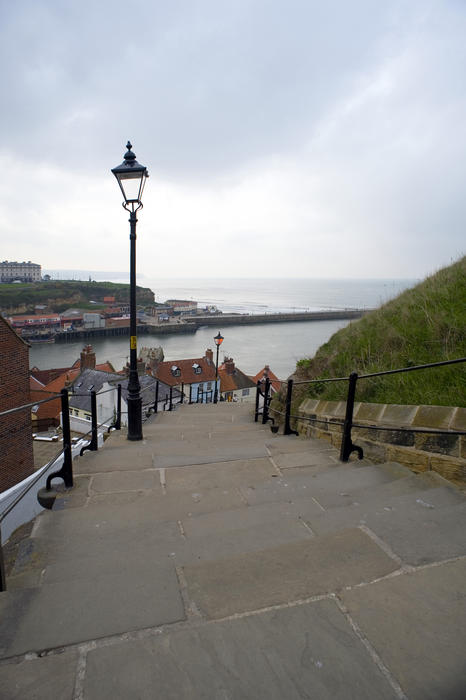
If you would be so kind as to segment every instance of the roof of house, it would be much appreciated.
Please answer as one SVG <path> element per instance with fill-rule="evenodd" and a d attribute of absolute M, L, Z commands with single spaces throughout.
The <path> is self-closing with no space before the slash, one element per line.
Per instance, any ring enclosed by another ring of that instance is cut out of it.
<path fill-rule="evenodd" d="M 255 382 L 238 368 L 233 365 L 234 369 L 231 373 L 226 364 L 222 363 L 218 370 L 220 381 L 220 389 L 221 393 L 242 389 L 255 387 Z"/>
<path fill-rule="evenodd" d="M 180 385 L 181 383 L 188 384 L 199 383 L 209 381 L 215 381 L 215 364 L 206 357 L 199 358 L 165 361 L 159 363 L 153 372 L 154 376 L 170 386 Z M 174 373 L 179 369 L 179 374 Z"/>
<path fill-rule="evenodd" d="M 47 385 L 61 375 L 69 371 L 72 368 L 57 368 L 51 369 L 41 370 L 34 366 L 30 371 L 31 377 L 38 381 L 45 386 Z M 79 361 L 78 364 L 79 367 Z"/>
<path fill-rule="evenodd" d="M 59 397 L 56 400 L 41 404 L 39 404 L 31 409 L 33 414 L 37 419 L 54 418 L 54 419 L 59 415 L 61 408 L 61 402 Z M 52 397 L 56 393 L 53 391 L 48 391 L 44 384 L 35 377 L 30 375 L 29 379 L 30 395 L 30 401 L 41 401 L 44 399 Z"/>
<path fill-rule="evenodd" d="M 128 378 L 114 372 L 107 372 L 91 369 L 86 369 L 72 382 L 72 390 L 77 394 L 71 394 L 69 400 L 70 407 L 78 409 L 90 411 L 91 407 L 91 401 L 90 392 L 94 391 L 97 393 L 102 390 L 103 385 L 107 383 L 114 386 L 121 384 L 122 390 L 122 397 L 126 402 L 128 394 Z M 147 405 L 153 402 L 155 397 L 155 389 L 157 380 L 149 375 L 145 374 L 139 376 L 140 391 L 143 405 Z M 162 400 L 169 392 L 170 387 L 159 381 L 159 400 Z M 174 399 L 179 397 L 181 393 L 177 390 L 173 390 L 171 395 Z"/>
<path fill-rule="evenodd" d="M 264 381 L 268 377 L 271 382 L 271 385 L 274 391 L 277 392 L 281 389 L 281 382 L 278 378 L 272 371 L 268 365 L 265 365 L 264 368 L 259 371 L 252 379 L 256 385 L 258 381 Z"/>
<path fill-rule="evenodd" d="M 79 368 L 75 369 L 68 369 L 63 372 L 57 377 L 47 384 L 45 385 L 44 390 L 48 391 L 52 393 L 59 393 L 65 386 L 68 381 L 71 382 L 78 376 L 80 372 Z"/>

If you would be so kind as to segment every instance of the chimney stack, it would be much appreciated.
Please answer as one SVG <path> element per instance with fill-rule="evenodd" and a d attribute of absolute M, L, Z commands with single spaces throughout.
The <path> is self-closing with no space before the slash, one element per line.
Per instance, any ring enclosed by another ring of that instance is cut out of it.
<path fill-rule="evenodd" d="M 213 353 L 212 349 L 207 349 L 205 353 L 205 357 L 207 361 L 208 364 L 213 364 Z"/>
<path fill-rule="evenodd" d="M 81 372 L 86 369 L 95 369 L 96 363 L 96 356 L 91 345 L 86 345 L 81 352 L 80 359 L 80 366 Z"/>
<path fill-rule="evenodd" d="M 235 364 L 232 358 L 225 358 L 224 363 L 225 369 L 227 374 L 229 375 L 233 375 L 235 371 Z"/>

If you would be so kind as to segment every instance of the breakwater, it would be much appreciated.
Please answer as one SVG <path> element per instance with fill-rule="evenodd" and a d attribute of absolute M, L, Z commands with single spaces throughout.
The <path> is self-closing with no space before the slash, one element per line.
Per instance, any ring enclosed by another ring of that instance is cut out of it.
<path fill-rule="evenodd" d="M 185 319 L 186 324 L 199 326 L 216 326 L 220 324 L 221 326 L 244 325 L 266 323 L 298 322 L 309 321 L 339 320 L 356 319 L 361 318 L 366 311 L 358 309 L 351 309 L 349 310 L 326 311 L 310 312 L 255 314 L 227 314 L 203 316 L 198 316 Z"/>
<path fill-rule="evenodd" d="M 270 323 L 299 322 L 358 319 L 364 315 L 365 311 L 356 309 L 346 310 L 310 312 L 264 314 L 226 314 L 188 317 L 179 322 L 174 322 L 158 324 L 139 324 L 137 328 L 138 336 L 194 333 L 200 328 L 206 326 L 221 326 L 246 325 Z M 80 339 L 117 337 L 129 335 L 129 326 L 124 327 L 91 329 L 81 329 L 55 335 L 55 341 L 63 343 L 74 342 Z"/>

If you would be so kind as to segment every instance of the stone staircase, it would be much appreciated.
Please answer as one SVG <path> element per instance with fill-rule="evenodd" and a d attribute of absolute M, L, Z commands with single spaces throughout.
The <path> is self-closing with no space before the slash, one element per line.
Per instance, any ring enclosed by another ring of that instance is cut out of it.
<path fill-rule="evenodd" d="M 376 466 L 367 461 L 340 464 L 337 451 L 325 442 L 273 435 L 268 428 L 253 422 L 250 408 L 240 404 L 181 406 L 176 412 L 157 415 L 144 425 L 144 441 L 129 443 L 125 434 L 113 433 L 99 453 L 86 452 L 74 465 L 76 488 L 56 499 L 54 509 L 38 516 L 30 537 L 22 542 L 5 592 L 0 594 L 0 698 L 94 700 L 140 698 L 239 698 L 290 700 L 297 698 L 399 698 L 457 700 L 466 696 L 466 666 L 465 661 L 466 497 L 434 473 L 416 474 L 394 462 Z"/>

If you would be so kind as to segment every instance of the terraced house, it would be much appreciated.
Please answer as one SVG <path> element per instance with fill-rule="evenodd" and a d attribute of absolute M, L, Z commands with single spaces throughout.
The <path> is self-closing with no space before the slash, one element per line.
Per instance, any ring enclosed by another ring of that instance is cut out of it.
<path fill-rule="evenodd" d="M 187 359 L 159 362 L 152 371 L 154 377 L 168 385 L 179 390 L 183 390 L 190 402 L 199 403 L 209 403 L 213 402 L 215 390 L 216 376 L 215 363 L 213 359 L 213 350 L 207 349 L 204 356 L 200 358 Z M 220 392 L 220 381 L 218 378 L 217 383 L 217 391 Z"/>

